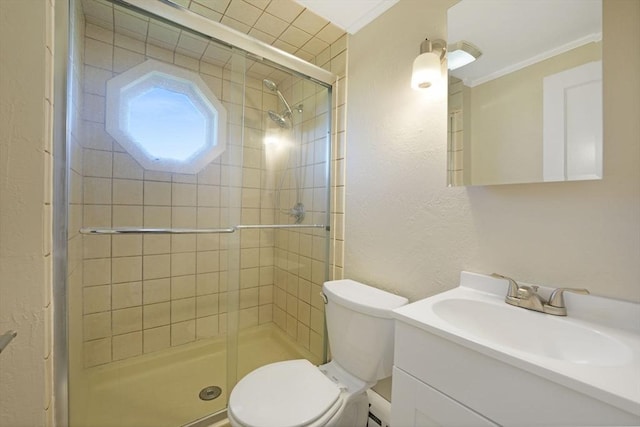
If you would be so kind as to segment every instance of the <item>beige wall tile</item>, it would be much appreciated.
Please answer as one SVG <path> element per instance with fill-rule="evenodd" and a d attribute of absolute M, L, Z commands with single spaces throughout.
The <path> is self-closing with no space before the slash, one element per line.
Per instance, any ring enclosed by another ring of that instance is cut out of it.
<path fill-rule="evenodd" d="M 170 269 L 171 256 L 167 254 L 165 255 L 147 255 L 143 256 L 143 276 L 144 280 L 170 277 L 171 274 Z"/>
<path fill-rule="evenodd" d="M 112 237 L 112 252 L 114 257 L 122 257 L 138 255 L 142 255 L 142 235 L 116 235 Z"/>
<path fill-rule="evenodd" d="M 259 276 L 260 268 L 252 268 L 240 269 L 240 287 L 241 289 L 257 287 L 259 284 L 260 277 Z"/>
<path fill-rule="evenodd" d="M 112 153 L 107 151 L 101 151 L 90 149 L 83 149 L 83 175 L 86 177 L 101 177 L 112 178 Z"/>
<path fill-rule="evenodd" d="M 268 323 L 273 321 L 273 304 L 268 304 L 264 305 L 260 305 L 259 308 L 259 324 L 263 324 Z"/>
<path fill-rule="evenodd" d="M 107 284 L 111 282 L 111 258 L 101 258 L 98 259 L 83 260 L 83 285 L 87 286 Z"/>
<path fill-rule="evenodd" d="M 171 253 L 184 252 L 196 252 L 196 235 L 171 235 Z"/>
<path fill-rule="evenodd" d="M 145 56 L 139 53 L 117 47 L 114 47 L 113 54 L 113 71 L 119 73 L 123 72 L 133 67 L 142 63 L 145 61 Z"/>
<path fill-rule="evenodd" d="M 161 182 L 148 181 L 144 181 L 144 204 L 148 206 L 171 206 L 171 183 Z"/>
<path fill-rule="evenodd" d="M 83 107 L 81 111 L 82 117 L 83 119 L 97 123 L 105 123 L 105 98 L 102 96 L 91 94 L 84 94 Z"/>
<path fill-rule="evenodd" d="M 120 205 L 115 205 L 111 208 L 112 214 L 112 223 L 114 227 L 142 227 L 143 221 L 143 213 L 144 211 L 142 206 Z"/>
<path fill-rule="evenodd" d="M 158 254 L 165 254 L 170 253 L 171 249 L 171 241 L 170 236 L 166 235 L 143 235 L 143 252 L 145 255 Z"/>
<path fill-rule="evenodd" d="M 305 325 L 308 326 L 310 325 L 310 311 L 311 309 L 309 304 L 303 302 L 299 302 L 298 305 L 298 310 L 297 319 Z"/>
<path fill-rule="evenodd" d="M 112 222 L 111 207 L 110 205 L 85 205 L 82 207 L 83 215 L 83 226 L 88 227 L 111 227 Z"/>
<path fill-rule="evenodd" d="M 113 57 L 113 46 L 109 44 L 93 39 L 86 39 L 85 43 L 84 60 L 85 64 L 100 68 L 107 70 L 111 70 Z"/>
<path fill-rule="evenodd" d="M 196 338 L 199 339 L 213 337 L 219 335 L 219 320 L 217 315 L 213 315 L 196 319 Z"/>
<path fill-rule="evenodd" d="M 113 204 L 122 205 L 142 205 L 143 201 L 143 182 L 138 180 L 120 179 L 113 179 Z"/>
<path fill-rule="evenodd" d="M 171 322 L 171 306 L 170 302 L 162 302 L 164 303 L 152 304 L 143 306 L 143 325 L 144 329 L 154 328 L 160 326 L 169 325 Z"/>
<path fill-rule="evenodd" d="M 175 346 L 183 344 L 194 341 L 195 339 L 196 322 L 194 318 L 194 320 L 184 321 L 186 322 L 175 323 L 171 325 L 171 345 Z"/>
<path fill-rule="evenodd" d="M 122 257 L 112 258 L 112 283 L 134 282 L 142 280 L 142 257 L 138 256 L 131 257 Z"/>
<path fill-rule="evenodd" d="M 187 276 L 171 277 L 171 299 L 173 300 L 186 298 L 190 297 L 194 297 L 196 294 L 196 275 L 185 275 Z"/>
<path fill-rule="evenodd" d="M 195 228 L 197 224 L 197 211 L 195 207 L 172 207 L 171 212 L 172 217 L 171 220 L 172 227 L 179 228 Z"/>
<path fill-rule="evenodd" d="M 136 331 L 142 331 L 142 307 L 133 307 L 124 309 L 114 310 L 112 313 L 112 332 L 114 335 L 118 335 Z"/>
<path fill-rule="evenodd" d="M 152 206 L 144 206 L 143 211 L 143 222 L 145 227 L 152 228 L 171 228 L 171 208 L 167 206 L 168 207 Z"/>
<path fill-rule="evenodd" d="M 199 318 L 214 315 L 218 313 L 218 306 L 219 298 L 218 294 L 209 294 L 196 297 L 196 317 Z"/>
<path fill-rule="evenodd" d="M 96 258 L 107 258 L 111 256 L 111 236 L 86 235 L 82 236 L 83 244 L 83 256 L 85 259 Z M 109 224 L 96 224 L 96 226 L 105 226 L 109 227 Z"/>
<path fill-rule="evenodd" d="M 171 300 L 171 318 L 172 324 L 176 322 L 180 322 L 193 319 L 195 318 L 196 306 L 196 301 L 195 297 L 193 298 L 188 298 L 177 300 Z"/>
<path fill-rule="evenodd" d="M 86 204 L 111 204 L 111 179 L 105 178 L 96 178 L 88 177 L 84 178 L 83 201 Z"/>
<path fill-rule="evenodd" d="M 202 273 L 197 275 L 196 284 L 196 291 L 197 295 L 205 295 L 213 293 L 217 293 L 219 290 L 219 275 L 216 271 L 212 273 Z"/>
<path fill-rule="evenodd" d="M 241 289 L 240 292 L 240 296 L 239 303 L 240 309 L 243 309 L 258 306 L 259 300 L 259 288 L 255 288 Z"/>
<path fill-rule="evenodd" d="M 113 178 L 131 179 L 140 180 L 143 178 L 143 169 L 128 153 L 113 153 Z"/>
<path fill-rule="evenodd" d="M 103 285 L 101 286 L 97 286 L 85 287 L 83 290 L 83 310 L 84 314 L 94 313 L 107 311 L 111 309 L 111 302 L 110 285 Z"/>
<path fill-rule="evenodd" d="M 84 361 L 84 367 L 91 367 L 111 362 L 111 338 L 106 338 L 90 341 L 88 341 L 83 344 Z"/>
<path fill-rule="evenodd" d="M 140 331 L 122 335 L 114 336 L 112 341 L 113 349 L 113 360 L 119 360 L 135 356 L 142 354 L 142 332 Z"/>
<path fill-rule="evenodd" d="M 195 206 L 197 202 L 197 186 L 193 184 L 172 183 L 172 206 Z"/>
<path fill-rule="evenodd" d="M 171 299 L 171 283 L 169 278 L 162 278 L 164 279 L 145 280 L 143 283 L 143 302 L 145 305 L 150 304 L 168 301 Z"/>
<path fill-rule="evenodd" d="M 197 268 L 197 272 L 198 274 L 215 272 L 220 270 L 220 255 L 219 251 L 201 251 L 196 254 Z"/>
<path fill-rule="evenodd" d="M 259 325 L 259 311 L 258 307 L 253 307 L 251 308 L 241 309 L 239 313 L 239 328 L 244 329 L 255 326 Z"/>
<path fill-rule="evenodd" d="M 298 323 L 294 316 L 287 314 L 286 317 L 286 333 L 295 340 L 297 337 Z"/>
<path fill-rule="evenodd" d="M 118 309 L 138 306 L 142 305 L 142 282 L 131 282 L 129 283 L 113 284 L 111 288 L 113 310 Z"/>
<path fill-rule="evenodd" d="M 186 253 L 171 253 L 171 275 L 173 276 L 192 275 L 196 273 L 196 252 L 188 252 Z"/>
<path fill-rule="evenodd" d="M 170 326 L 165 326 L 151 329 L 145 329 L 143 332 L 143 337 L 144 353 L 149 353 L 164 349 L 170 347 Z"/>
<path fill-rule="evenodd" d="M 197 228 L 215 228 L 228 227 L 230 224 L 221 224 L 220 213 L 220 208 L 199 207 L 197 210 Z M 206 236 L 197 236 L 204 238 L 209 237 L 218 238 L 218 236 Z"/>
<path fill-rule="evenodd" d="M 302 346 L 304 348 L 309 349 L 310 343 L 310 331 L 308 327 L 302 323 L 298 323 L 298 327 L 296 341 L 297 339 L 298 344 Z"/>
<path fill-rule="evenodd" d="M 272 284 L 267 286 L 261 286 L 259 289 L 259 304 L 261 305 L 268 304 L 272 304 L 273 302 L 273 288 Z"/>
<path fill-rule="evenodd" d="M 85 341 L 111 336 L 111 311 L 86 315 L 83 317 L 84 329 L 83 337 Z"/>

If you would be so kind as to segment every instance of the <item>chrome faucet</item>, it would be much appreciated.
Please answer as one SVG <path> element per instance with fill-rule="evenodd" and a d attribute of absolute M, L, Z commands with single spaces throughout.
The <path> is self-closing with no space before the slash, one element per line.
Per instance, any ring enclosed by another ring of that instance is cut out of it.
<path fill-rule="evenodd" d="M 589 294 L 588 289 L 568 288 L 560 288 L 556 289 L 552 292 L 548 301 L 547 301 L 537 293 L 539 286 L 520 285 L 513 279 L 509 277 L 495 273 L 491 273 L 492 277 L 508 280 L 509 285 L 505 302 L 511 305 L 531 310 L 559 316 L 566 316 L 567 314 L 563 296 L 564 292 L 571 292 L 581 294 Z"/>

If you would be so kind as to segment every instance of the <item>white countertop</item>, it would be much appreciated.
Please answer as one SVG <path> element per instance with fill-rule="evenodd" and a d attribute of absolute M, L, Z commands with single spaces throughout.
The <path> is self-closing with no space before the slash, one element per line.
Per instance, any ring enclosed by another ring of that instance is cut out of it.
<path fill-rule="evenodd" d="M 507 281 L 488 276 L 462 271 L 460 287 L 404 306 L 394 310 L 394 317 L 398 320 L 471 349 L 605 402 L 636 415 L 640 415 L 640 304 L 593 296 L 565 295 L 568 317 L 554 316 L 508 305 L 503 301 L 507 291 Z M 556 322 L 567 322 L 565 325 L 583 328 L 616 344 L 611 362 L 597 363 L 563 360 L 523 350 L 509 344 L 501 343 L 486 337 L 491 334 L 477 333 L 454 325 L 439 315 L 433 308 L 436 303 L 448 299 L 467 300 L 496 305 L 496 310 L 514 310 L 514 323 L 504 326 L 512 329 L 521 321 L 530 325 L 540 325 L 540 329 L 532 336 L 531 340 L 545 340 L 545 329 L 563 325 Z M 540 287 L 540 295 L 548 296 L 550 289 Z"/>

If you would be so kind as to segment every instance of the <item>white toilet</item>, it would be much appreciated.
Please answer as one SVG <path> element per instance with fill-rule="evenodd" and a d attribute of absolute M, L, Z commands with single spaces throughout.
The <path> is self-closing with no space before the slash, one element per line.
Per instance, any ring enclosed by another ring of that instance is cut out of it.
<path fill-rule="evenodd" d="M 228 418 L 233 427 L 281 427 L 322 426 L 363 427 L 367 425 L 368 403 L 366 391 L 380 379 L 390 376 L 393 363 L 393 345 L 394 325 L 390 310 L 406 304 L 408 299 L 350 280 L 337 280 L 324 283 L 323 292 L 325 297 L 328 337 L 333 360 L 329 363 L 316 367 L 306 360 L 294 360 L 275 363 L 258 368 L 239 381 L 231 393 L 228 406 Z"/>

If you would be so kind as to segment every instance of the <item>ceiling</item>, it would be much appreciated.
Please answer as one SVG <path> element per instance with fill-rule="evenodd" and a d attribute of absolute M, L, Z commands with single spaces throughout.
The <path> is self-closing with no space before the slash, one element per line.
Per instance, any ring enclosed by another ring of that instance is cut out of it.
<path fill-rule="evenodd" d="M 294 0 L 299 4 L 307 8 L 316 14 L 326 19 L 351 34 L 354 34 L 398 2 L 400 0 Z"/>
<path fill-rule="evenodd" d="M 448 44 L 463 40 L 473 43 L 482 51 L 482 55 L 477 61 L 451 72 L 455 77 L 462 78 L 468 86 L 474 86 L 592 41 L 600 40 L 602 36 L 602 0 L 597 0 L 462 0 L 448 10 Z"/>

